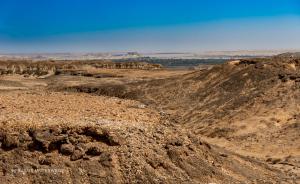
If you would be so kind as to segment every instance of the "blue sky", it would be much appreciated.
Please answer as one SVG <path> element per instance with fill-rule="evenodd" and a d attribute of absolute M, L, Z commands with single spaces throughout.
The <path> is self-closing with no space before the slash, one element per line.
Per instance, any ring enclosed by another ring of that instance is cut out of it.
<path fill-rule="evenodd" d="M 85 52 L 92 51 L 121 51 L 134 50 L 143 52 L 156 51 L 186 51 L 227 50 L 284 49 L 300 49 L 300 23 L 300 0 L 253 0 L 249 1 L 235 0 L 25 0 L 0 0 L 0 52 L 50 52 L 81 51 Z"/>

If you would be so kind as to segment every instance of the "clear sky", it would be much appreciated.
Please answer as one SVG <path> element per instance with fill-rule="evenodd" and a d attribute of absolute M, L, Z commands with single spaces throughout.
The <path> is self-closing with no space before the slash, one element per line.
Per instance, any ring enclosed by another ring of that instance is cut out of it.
<path fill-rule="evenodd" d="M 168 0 L 0 0 L 0 52 L 52 52 L 81 51 L 85 52 L 106 51 L 138 51 L 143 52 L 190 51 L 194 52 L 212 50 L 236 50 L 277 49 L 300 49 L 300 0 Z"/>

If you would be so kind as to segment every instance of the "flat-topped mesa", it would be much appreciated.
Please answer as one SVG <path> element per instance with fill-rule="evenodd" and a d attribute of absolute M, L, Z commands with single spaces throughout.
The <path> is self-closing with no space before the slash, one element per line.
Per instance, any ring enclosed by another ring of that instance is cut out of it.
<path fill-rule="evenodd" d="M 150 64 L 146 62 L 96 62 L 98 63 L 93 63 L 92 67 L 93 66 L 97 68 L 101 68 L 116 69 L 141 69 L 145 70 L 158 69 L 162 68 L 162 65 L 158 64 Z"/>
<path fill-rule="evenodd" d="M 160 69 L 163 67 L 158 64 L 151 64 L 144 62 L 122 62 L 102 61 L 98 60 L 88 61 L 27 61 L 29 60 L 15 61 L 0 61 L 0 75 L 7 74 L 34 75 L 39 76 L 51 74 L 59 74 L 70 73 L 70 71 L 85 70 L 86 67 L 89 67 L 91 69 L 98 69 L 102 68 L 109 69 L 128 69 L 151 70 Z"/>

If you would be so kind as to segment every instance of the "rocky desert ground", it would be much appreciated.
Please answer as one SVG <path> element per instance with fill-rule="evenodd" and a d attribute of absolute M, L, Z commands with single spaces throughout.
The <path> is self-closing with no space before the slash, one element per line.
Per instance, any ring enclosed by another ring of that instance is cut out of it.
<path fill-rule="evenodd" d="M 286 54 L 267 58 L 254 58 L 237 60 L 209 67 L 200 67 L 193 70 L 185 69 L 167 69 L 158 64 L 150 64 L 143 62 L 130 62 L 122 63 L 97 60 L 87 61 L 32 61 L 28 60 L 0 61 L 0 183 L 175 183 L 221 184 L 226 183 L 300 183 L 300 58 L 296 55 Z"/>

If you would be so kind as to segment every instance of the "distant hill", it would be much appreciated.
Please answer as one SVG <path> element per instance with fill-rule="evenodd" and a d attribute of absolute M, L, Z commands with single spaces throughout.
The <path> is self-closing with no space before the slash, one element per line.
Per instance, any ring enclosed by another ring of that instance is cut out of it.
<path fill-rule="evenodd" d="M 289 52 L 285 53 L 277 55 L 277 57 L 283 57 L 288 58 L 286 57 L 293 58 L 300 58 L 300 52 Z"/>

